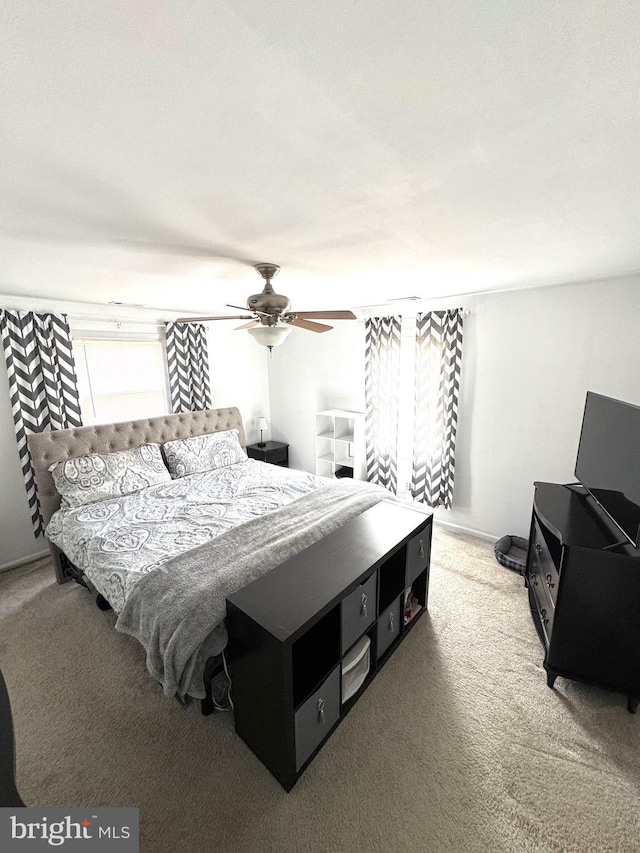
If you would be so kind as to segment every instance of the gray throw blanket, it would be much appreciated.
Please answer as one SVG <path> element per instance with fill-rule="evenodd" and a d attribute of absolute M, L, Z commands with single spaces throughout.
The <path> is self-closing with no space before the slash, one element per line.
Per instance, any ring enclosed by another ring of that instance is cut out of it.
<path fill-rule="evenodd" d="M 312 544 L 382 500 L 391 497 L 383 488 L 359 481 L 339 480 L 331 482 L 276 511 L 242 524 L 207 543 L 170 559 L 160 567 L 142 576 L 131 590 L 116 623 L 116 629 L 135 638 L 147 649 L 147 669 L 163 686 L 165 694 L 204 698 L 204 671 L 207 658 L 220 653 L 227 644 L 227 633 L 223 621 L 226 615 L 226 597 Z"/>

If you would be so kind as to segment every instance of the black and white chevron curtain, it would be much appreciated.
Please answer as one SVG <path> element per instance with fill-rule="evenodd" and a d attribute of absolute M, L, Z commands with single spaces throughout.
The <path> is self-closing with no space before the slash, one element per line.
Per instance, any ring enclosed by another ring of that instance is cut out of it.
<path fill-rule="evenodd" d="M 206 330 L 204 324 L 191 324 L 172 322 L 165 324 L 166 348 L 172 412 L 177 413 L 201 410 L 211 408 L 211 398 Z"/>
<path fill-rule="evenodd" d="M 397 493 L 398 414 L 399 406 L 401 317 L 397 316 L 369 318 L 365 320 L 365 401 L 366 405 L 365 434 L 367 479 L 386 488 L 393 493 Z"/>
<path fill-rule="evenodd" d="M 44 531 L 33 471 L 27 445 L 27 435 L 43 431 L 82 426 L 71 336 L 66 315 L 45 314 L 0 310 L 0 332 L 7 368 L 11 404 L 19 453 L 35 535 L 39 537 Z"/>
<path fill-rule="evenodd" d="M 432 507 L 441 505 L 450 510 L 452 505 L 455 470 L 455 448 L 462 353 L 463 325 L 463 309 L 419 313 L 416 318 L 414 440 L 412 466 L 411 497 Z"/>

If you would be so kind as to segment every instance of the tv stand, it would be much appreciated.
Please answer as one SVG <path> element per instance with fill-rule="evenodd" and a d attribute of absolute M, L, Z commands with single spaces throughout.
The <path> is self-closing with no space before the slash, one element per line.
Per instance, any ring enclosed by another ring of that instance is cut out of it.
<path fill-rule="evenodd" d="M 640 698 L 640 551 L 629 544 L 619 542 L 619 532 L 587 491 L 570 485 L 536 482 L 529 544 L 525 573 L 525 584 L 528 589 L 532 615 L 545 650 L 544 664 L 548 686 L 552 689 L 558 676 L 593 683 L 627 695 L 627 709 L 634 714 Z"/>

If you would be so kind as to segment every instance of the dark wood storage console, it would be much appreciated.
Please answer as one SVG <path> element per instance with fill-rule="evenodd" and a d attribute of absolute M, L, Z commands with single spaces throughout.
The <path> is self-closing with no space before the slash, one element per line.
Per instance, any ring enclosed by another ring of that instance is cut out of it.
<path fill-rule="evenodd" d="M 629 544 L 620 544 L 621 534 L 581 485 L 564 485 L 536 482 L 532 521 L 525 575 L 533 617 L 546 652 L 544 664 L 549 688 L 559 676 L 590 682 L 628 695 L 628 711 L 635 712 L 640 694 L 640 552 Z"/>
<path fill-rule="evenodd" d="M 383 501 L 226 599 L 236 731 L 286 790 L 290 790 L 321 746 L 427 607 L 432 518 L 412 506 Z M 369 669 L 358 691 L 343 702 L 343 681 L 354 651 L 368 644 L 368 655 L 362 658 L 360 669 L 370 659 Z M 405 618 L 405 600 L 410 590 L 416 603 L 412 619 Z"/>

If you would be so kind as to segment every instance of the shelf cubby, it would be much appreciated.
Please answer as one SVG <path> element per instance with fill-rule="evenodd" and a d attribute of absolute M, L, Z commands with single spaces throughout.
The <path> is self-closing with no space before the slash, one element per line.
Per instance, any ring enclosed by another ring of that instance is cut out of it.
<path fill-rule="evenodd" d="M 393 600 L 396 599 L 405 588 L 406 556 L 406 549 L 401 549 L 382 565 L 379 570 L 379 609 L 383 610 L 390 605 Z"/>
<path fill-rule="evenodd" d="M 428 586 L 428 569 L 424 569 L 413 582 L 405 591 L 403 598 L 403 620 L 405 627 L 409 627 L 427 606 Z M 419 609 L 413 612 L 408 619 L 405 610 L 405 601 L 411 592 L 413 595 L 413 599 L 419 604 Z"/>
<path fill-rule="evenodd" d="M 292 675 L 294 706 L 300 705 L 326 677 L 340 660 L 339 632 L 340 628 L 340 609 L 337 605 L 304 633 L 292 646 Z"/>

